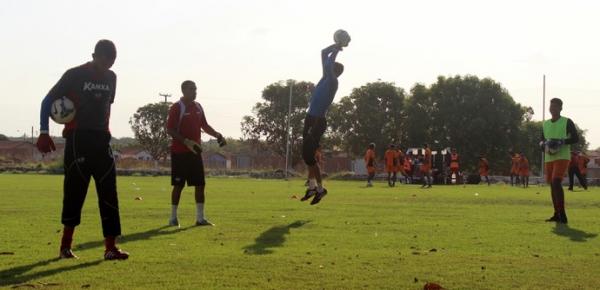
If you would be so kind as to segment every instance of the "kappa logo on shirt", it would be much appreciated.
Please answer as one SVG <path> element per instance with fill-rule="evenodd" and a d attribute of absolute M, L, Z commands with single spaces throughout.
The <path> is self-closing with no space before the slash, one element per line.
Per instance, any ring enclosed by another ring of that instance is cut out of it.
<path fill-rule="evenodd" d="M 90 82 L 85 82 L 83 86 L 83 91 L 101 90 L 106 91 L 110 91 L 110 86 L 107 84 L 98 84 Z"/>

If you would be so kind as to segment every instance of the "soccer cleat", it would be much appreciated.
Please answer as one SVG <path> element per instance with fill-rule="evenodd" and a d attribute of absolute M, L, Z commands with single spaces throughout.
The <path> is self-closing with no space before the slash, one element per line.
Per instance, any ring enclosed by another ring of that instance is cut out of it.
<path fill-rule="evenodd" d="M 72 259 L 70 258 L 78 259 L 79 257 L 74 254 L 70 248 L 64 248 L 60 250 L 59 257 L 61 259 Z"/>
<path fill-rule="evenodd" d="M 171 226 L 180 227 L 180 225 L 177 218 L 173 218 L 175 219 L 169 219 L 169 221 L 168 225 Z"/>
<path fill-rule="evenodd" d="M 324 187 L 322 192 L 317 192 L 317 193 L 311 202 L 311 205 L 314 205 L 320 202 L 320 201 L 327 193 L 327 191 Z"/>
<path fill-rule="evenodd" d="M 310 189 L 310 188 L 306 190 L 305 196 L 300 199 L 301 201 L 305 201 L 309 199 L 314 196 L 317 192 L 316 189 Z"/>
<path fill-rule="evenodd" d="M 545 222 L 558 222 L 558 220 L 559 220 L 557 215 L 555 213 L 553 216 L 545 220 Z"/>
<path fill-rule="evenodd" d="M 195 226 L 214 226 L 214 224 L 205 219 L 201 220 L 203 221 L 196 221 Z"/>
<path fill-rule="evenodd" d="M 113 249 L 105 251 L 104 258 L 106 260 L 124 260 L 128 259 L 129 255 L 130 254 L 117 248 L 113 248 Z"/>

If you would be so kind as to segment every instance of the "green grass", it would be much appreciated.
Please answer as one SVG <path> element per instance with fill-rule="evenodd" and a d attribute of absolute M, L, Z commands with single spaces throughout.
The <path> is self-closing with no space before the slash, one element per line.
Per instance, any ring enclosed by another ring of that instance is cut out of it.
<path fill-rule="evenodd" d="M 385 183 L 378 183 L 372 188 L 364 188 L 364 182 L 326 181 L 330 194 L 316 207 L 289 197 L 301 194 L 303 180 L 287 181 L 224 178 L 207 179 L 207 216 L 217 227 L 193 227 L 195 208 L 192 191 L 188 188 L 184 191 L 179 213 L 182 229 L 165 228 L 170 212 L 170 186 L 168 177 L 118 177 L 123 234 L 120 246 L 131 253 L 129 261 L 102 261 L 103 248 L 97 200 L 92 184 L 84 207 L 82 223 L 75 232 L 74 249 L 80 260 L 57 260 L 61 226 L 62 176 L 0 175 L 0 252 L 14 253 L 0 255 L 0 288 L 16 286 L 56 289 L 269 289 L 422 289 L 425 282 L 436 282 L 448 289 L 598 289 L 600 283 L 600 222 L 600 189 L 568 193 L 566 199 L 570 222 L 568 228 L 542 222 L 552 213 L 548 187 L 514 188 L 507 186 L 436 186 L 426 191 L 413 184 L 389 189 Z"/>

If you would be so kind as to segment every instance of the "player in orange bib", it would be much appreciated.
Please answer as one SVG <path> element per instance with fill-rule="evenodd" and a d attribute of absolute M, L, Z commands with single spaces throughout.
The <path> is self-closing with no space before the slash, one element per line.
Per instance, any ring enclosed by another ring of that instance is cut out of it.
<path fill-rule="evenodd" d="M 519 174 L 523 187 L 527 189 L 529 181 L 530 169 L 529 162 L 525 155 L 521 151 L 520 155 L 519 166 Z"/>
<path fill-rule="evenodd" d="M 410 155 L 405 155 L 403 165 L 403 173 L 405 177 L 405 183 L 408 184 L 412 183 L 412 171 L 413 163 L 412 159 Z"/>
<path fill-rule="evenodd" d="M 520 158 L 519 154 L 514 153 L 510 151 L 511 159 L 511 167 L 510 174 L 511 186 L 515 186 L 515 181 L 518 185 L 519 181 L 519 162 Z"/>
<path fill-rule="evenodd" d="M 423 184 L 421 188 L 428 187 L 426 188 L 431 188 L 432 186 L 432 178 L 431 174 L 432 166 L 432 152 L 428 144 L 424 144 L 424 147 L 423 162 L 421 165 L 421 172 L 423 176 Z"/>
<path fill-rule="evenodd" d="M 489 175 L 489 163 L 484 154 L 480 154 L 479 163 L 479 175 L 482 177 L 484 177 L 489 187 L 490 185 L 490 183 L 488 175 Z"/>
<path fill-rule="evenodd" d="M 385 169 L 388 175 L 387 177 L 388 185 L 391 187 L 395 186 L 397 171 L 397 160 L 396 158 L 397 152 L 394 144 L 390 144 L 385 152 L 384 156 L 385 164 Z"/>
<path fill-rule="evenodd" d="M 370 143 L 364 157 L 365 162 L 367 170 L 368 178 L 367 183 L 367 187 L 372 187 L 372 181 L 375 175 L 375 145 L 374 143 Z"/>
<path fill-rule="evenodd" d="M 457 152 L 456 148 L 453 148 L 451 152 L 450 168 L 451 172 L 452 173 L 456 174 L 458 177 L 459 171 L 459 156 Z"/>
<path fill-rule="evenodd" d="M 580 179 L 581 186 L 586 190 L 587 190 L 587 166 L 590 160 L 583 152 L 579 152 L 578 161 L 578 168 L 581 175 L 582 179 Z"/>
<path fill-rule="evenodd" d="M 396 165 L 396 171 L 400 173 L 403 176 L 405 176 L 404 169 L 404 155 L 399 145 L 398 146 L 397 144 L 395 153 Z"/>

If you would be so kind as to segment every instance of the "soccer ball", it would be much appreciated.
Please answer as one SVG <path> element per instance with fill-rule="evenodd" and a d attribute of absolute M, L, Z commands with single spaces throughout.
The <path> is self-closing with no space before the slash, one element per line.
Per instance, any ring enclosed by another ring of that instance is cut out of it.
<path fill-rule="evenodd" d="M 559 152 L 560 149 L 562 144 L 563 144 L 562 140 L 556 139 L 551 139 L 545 142 L 547 143 L 545 144 L 546 148 L 546 153 L 552 155 L 553 155 Z"/>
<path fill-rule="evenodd" d="M 339 45 L 343 47 L 349 46 L 348 45 L 351 40 L 351 38 L 349 34 L 345 30 L 339 29 L 334 34 L 334 42 Z"/>
<path fill-rule="evenodd" d="M 52 103 L 50 116 L 53 121 L 59 124 L 65 124 L 73 120 L 76 112 L 74 103 L 68 98 L 64 96 L 58 99 L 57 99 Z"/>

